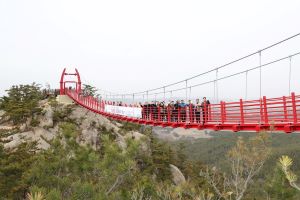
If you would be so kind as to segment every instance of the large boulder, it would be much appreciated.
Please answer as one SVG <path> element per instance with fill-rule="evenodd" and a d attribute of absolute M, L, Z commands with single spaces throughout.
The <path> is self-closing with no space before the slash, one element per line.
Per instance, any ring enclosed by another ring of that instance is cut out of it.
<path fill-rule="evenodd" d="M 173 181 L 175 185 L 180 185 L 186 182 L 186 180 L 184 176 L 180 170 L 174 165 L 170 164 L 170 169 L 172 176 L 172 181 Z"/>
<path fill-rule="evenodd" d="M 88 129 L 82 130 L 82 133 L 78 136 L 77 141 L 80 145 L 89 145 L 95 150 L 97 150 L 99 148 L 100 144 L 100 140 L 99 138 L 97 129 L 93 128 L 95 129 Z"/>
<path fill-rule="evenodd" d="M 69 117 L 71 119 L 75 120 L 79 126 L 82 131 L 81 135 L 79 136 L 78 141 L 81 144 L 85 145 L 89 144 L 90 145 L 95 149 L 95 148 L 99 148 L 100 144 L 99 143 L 99 137 L 98 132 L 101 136 L 101 132 L 96 129 L 100 127 L 105 127 L 105 129 L 111 131 L 111 135 L 112 134 L 116 137 L 116 141 L 120 148 L 124 149 L 127 147 L 125 137 L 120 134 L 119 133 L 120 128 L 121 124 L 115 123 L 106 118 L 101 115 L 97 114 L 79 106 L 74 108 L 74 109 Z"/>
<path fill-rule="evenodd" d="M 55 136 L 56 134 L 54 130 L 56 129 L 51 129 L 54 131 L 49 131 L 42 128 L 36 128 L 31 131 L 30 131 L 19 133 L 14 134 L 2 139 L 4 141 L 6 141 L 6 143 L 4 143 L 4 148 L 8 149 L 12 149 L 15 148 L 22 143 L 30 141 L 36 141 L 37 143 L 37 148 L 40 149 L 47 149 L 51 146 L 50 145 L 47 141 L 48 141 L 52 140 Z"/>
<path fill-rule="evenodd" d="M 44 114 L 39 120 L 40 120 L 40 122 L 39 126 L 42 127 L 53 127 L 53 111 L 52 107 L 48 104 L 45 104 L 45 106 L 43 110 Z"/>
<path fill-rule="evenodd" d="M 1 110 L 0 111 L 0 121 L 5 113 L 5 111 Z"/>

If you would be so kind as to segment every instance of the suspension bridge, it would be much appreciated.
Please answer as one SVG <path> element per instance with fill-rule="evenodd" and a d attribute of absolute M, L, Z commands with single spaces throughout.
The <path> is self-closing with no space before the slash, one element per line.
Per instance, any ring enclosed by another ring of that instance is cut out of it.
<path fill-rule="evenodd" d="M 66 95 L 78 104 L 96 113 L 112 119 L 147 125 L 166 127 L 177 127 L 203 129 L 211 129 L 216 131 L 223 130 L 228 130 L 236 132 L 241 131 L 254 131 L 258 132 L 264 130 L 283 131 L 287 133 L 300 131 L 300 94 L 291 91 L 292 59 L 299 56 L 300 52 L 293 52 L 282 57 L 279 57 L 266 63 L 262 63 L 262 55 L 267 51 L 283 44 L 300 36 L 300 32 L 290 37 L 275 43 L 259 50 L 210 70 L 176 82 L 139 92 L 119 94 L 110 92 L 110 95 L 119 100 L 129 98 L 131 102 L 121 105 L 109 98 L 91 96 L 83 93 L 82 86 L 81 77 L 77 69 L 72 73 L 67 73 L 65 67 L 62 73 L 60 81 L 60 95 Z M 267 97 L 262 94 L 262 68 L 283 62 L 284 61 L 289 61 L 288 74 L 288 95 L 273 97 Z M 214 94 L 217 100 L 211 103 L 203 101 L 200 106 L 190 103 L 184 106 L 162 105 L 155 104 L 157 95 L 162 95 L 162 100 L 166 102 L 166 94 L 171 94 L 177 91 L 184 91 L 186 103 L 188 102 L 192 88 L 208 85 L 209 84 L 214 84 Z M 219 92 L 218 83 L 222 80 L 231 79 L 243 74 L 245 75 L 245 91 L 246 95 L 245 99 L 237 99 L 234 101 L 219 100 L 218 93 Z M 244 60 L 258 55 L 258 65 L 223 76 L 219 76 L 220 71 Z M 257 99 L 247 100 L 248 84 L 248 73 L 252 71 L 259 71 L 259 95 Z M 212 73 L 216 74 L 214 78 L 207 81 L 194 84 L 188 84 L 193 80 L 197 78 Z M 170 88 L 179 84 L 185 84 L 185 86 L 172 89 Z M 140 97 L 142 104 L 137 104 L 138 97 Z M 155 103 L 148 103 L 153 100 Z"/>

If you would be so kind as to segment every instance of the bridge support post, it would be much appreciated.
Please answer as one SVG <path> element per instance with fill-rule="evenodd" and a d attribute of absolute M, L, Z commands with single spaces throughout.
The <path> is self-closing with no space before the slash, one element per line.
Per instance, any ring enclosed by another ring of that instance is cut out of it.
<path fill-rule="evenodd" d="M 244 114 L 243 101 L 244 100 L 240 99 L 240 122 L 243 126 L 244 124 Z"/>
<path fill-rule="evenodd" d="M 287 107 L 286 104 L 286 98 L 287 97 L 283 96 L 283 101 L 284 115 L 284 119 L 286 123 L 288 119 Z"/>
<path fill-rule="evenodd" d="M 221 111 L 221 123 L 224 124 L 225 118 L 225 104 L 222 100 L 220 103 Z"/>
<path fill-rule="evenodd" d="M 293 120 L 294 124 L 296 124 L 298 120 L 297 119 L 297 112 L 296 103 L 295 94 L 293 91 L 291 94 L 292 100 L 292 104 L 293 116 Z"/>
<path fill-rule="evenodd" d="M 263 96 L 263 100 L 264 110 L 264 122 L 266 125 L 269 124 L 268 115 L 267 107 L 267 103 L 266 96 Z"/>
<path fill-rule="evenodd" d="M 260 123 L 259 121 L 260 125 L 264 120 L 263 115 L 263 105 L 262 101 L 263 103 L 262 98 L 260 98 L 260 103 L 259 101 L 260 109 Z"/>

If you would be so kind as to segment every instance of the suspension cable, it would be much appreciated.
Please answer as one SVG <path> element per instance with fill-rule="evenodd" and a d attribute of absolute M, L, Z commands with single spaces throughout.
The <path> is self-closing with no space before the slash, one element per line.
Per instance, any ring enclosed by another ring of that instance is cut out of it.
<path fill-rule="evenodd" d="M 262 65 L 261 60 L 262 55 L 261 57 L 261 51 L 259 51 L 259 95 L 261 99 L 262 95 L 262 70 L 261 63 Z"/>
<path fill-rule="evenodd" d="M 245 74 L 246 76 L 245 90 L 245 100 L 247 100 L 248 96 L 248 69 Z"/>
<path fill-rule="evenodd" d="M 289 93 L 288 94 L 292 93 L 291 92 L 291 78 L 292 64 L 292 56 L 290 56 L 289 59 Z"/>
<path fill-rule="evenodd" d="M 272 44 L 266 47 L 242 57 L 241 57 L 230 62 L 224 64 L 220 66 L 207 71 L 196 75 L 185 79 L 180 81 L 179 81 L 159 87 L 147 90 L 149 92 L 155 91 L 161 89 L 163 89 L 163 87 L 168 87 L 173 86 L 198 77 L 212 72 L 226 67 L 230 65 L 245 59 L 257 54 L 261 54 L 261 52 L 262 52 L 278 45 L 283 43 L 300 35 L 300 33 L 296 33 L 298 34 L 293 35 L 278 42 Z M 134 94 L 142 94 L 146 92 L 147 91 L 143 91 L 139 92 L 135 92 Z M 130 94 L 123 94 L 126 95 L 132 95 L 132 93 L 128 93 Z M 261 94 L 261 89 L 260 92 Z"/>
<path fill-rule="evenodd" d="M 270 65 L 279 62 L 283 60 L 285 60 L 292 56 L 293 57 L 299 55 L 300 55 L 300 51 L 289 56 L 283 57 L 279 59 L 275 60 L 272 61 L 255 67 L 247 69 L 247 70 L 242 71 L 232 74 L 222 77 L 217 79 L 218 81 L 221 80 L 225 79 L 242 74 L 248 72 L 258 69 L 261 67 L 269 66 Z M 216 81 L 216 79 L 213 80 L 212 80 L 205 82 L 189 86 L 193 88 L 194 87 L 200 86 L 212 83 Z M 171 90 L 172 92 L 176 91 L 180 91 L 186 89 L 186 87 L 184 87 L 180 88 Z M 149 95 L 153 95 L 154 93 L 151 93 L 153 94 L 149 94 Z M 162 94 L 160 93 L 156 93 L 154 94 Z M 166 91 L 169 92 L 171 91 Z"/>

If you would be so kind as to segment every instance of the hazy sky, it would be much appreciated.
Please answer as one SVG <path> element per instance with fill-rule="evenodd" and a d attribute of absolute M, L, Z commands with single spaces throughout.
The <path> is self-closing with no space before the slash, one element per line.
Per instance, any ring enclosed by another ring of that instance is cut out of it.
<path fill-rule="evenodd" d="M 173 0 L 169 1 L 159 0 L 146 1 L 140 0 L 134 1 L 120 0 L 101 1 L 51 0 L 46 1 L 38 0 L 0 0 L 0 95 L 4 94 L 4 90 L 15 84 L 36 82 L 41 84 L 50 83 L 52 88 L 57 88 L 62 69 L 66 67 L 72 71 L 76 66 L 82 76 L 82 81 L 113 92 L 126 93 L 150 89 L 180 80 L 211 69 L 239 57 L 258 50 L 280 40 L 300 32 L 300 1 L 255 0 L 183 1 Z M 263 94 L 270 96 L 286 95 L 288 91 L 288 73 L 289 65 L 288 61 L 283 61 L 277 65 L 263 70 Z M 245 96 L 245 74 L 230 80 L 226 80 L 218 82 L 220 98 L 239 98 Z M 262 54 L 262 63 L 300 51 L 300 36 L 286 44 Z M 292 58 L 292 90 L 300 93 L 300 86 L 298 76 L 300 72 L 300 56 Z M 219 76 L 228 74 L 258 65 L 258 57 L 256 57 L 219 72 Z M 248 98 L 257 98 L 259 94 L 258 89 L 258 71 L 249 73 L 248 78 Z M 192 89 L 191 96 L 213 96 L 213 84 Z M 188 84 L 194 84 L 209 80 L 215 76 L 214 74 L 209 77 L 201 77 Z M 177 96 L 184 95 L 185 92 L 171 95 Z M 181 84 L 172 88 L 185 86 Z"/>

